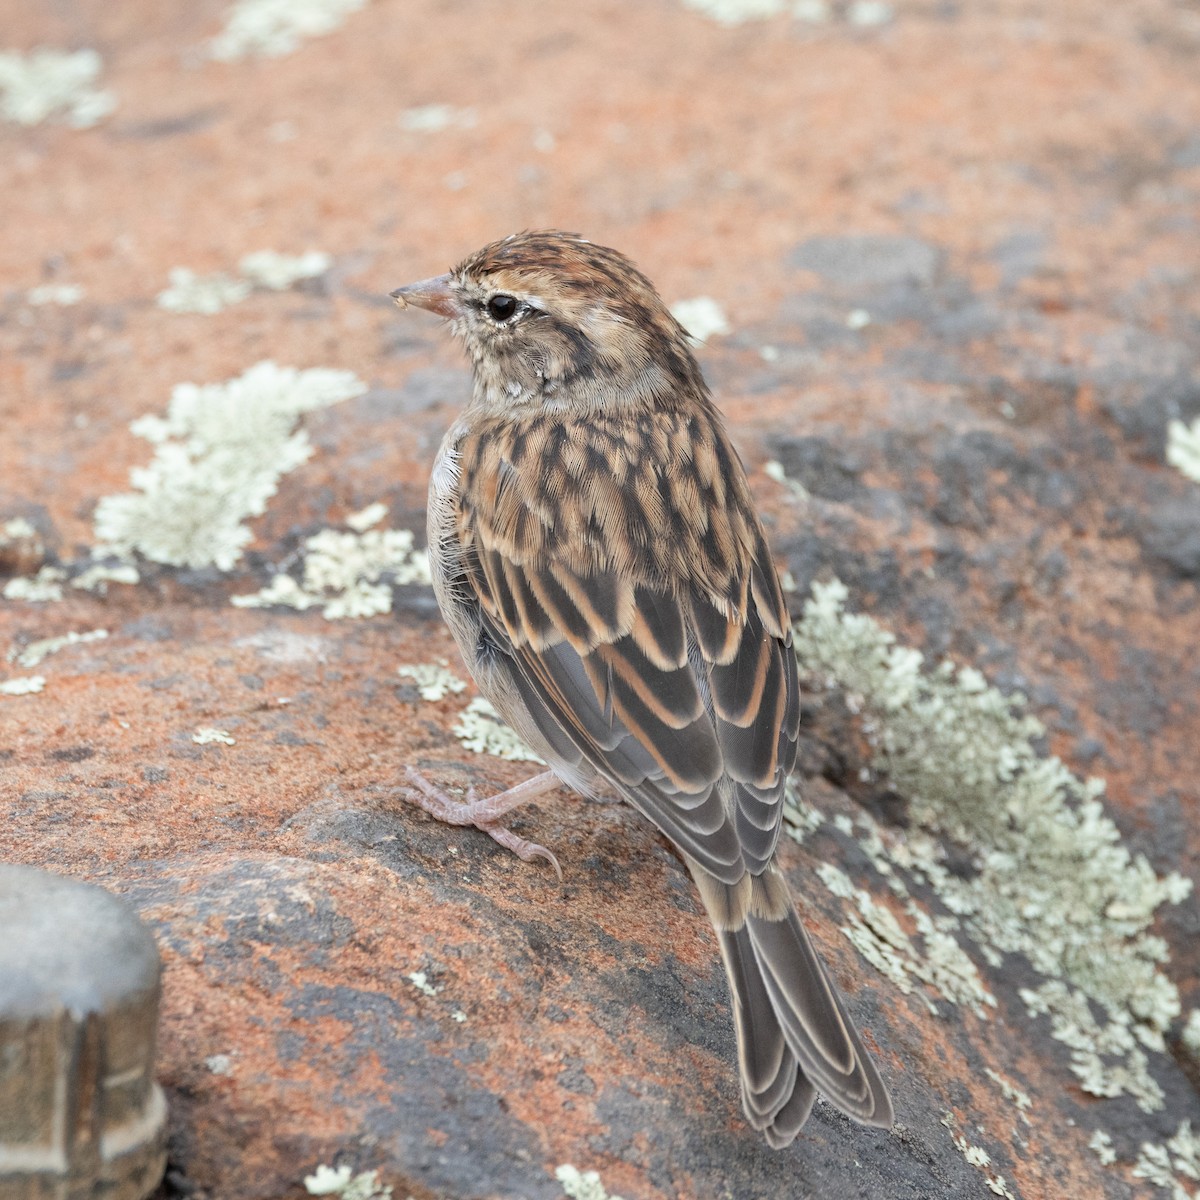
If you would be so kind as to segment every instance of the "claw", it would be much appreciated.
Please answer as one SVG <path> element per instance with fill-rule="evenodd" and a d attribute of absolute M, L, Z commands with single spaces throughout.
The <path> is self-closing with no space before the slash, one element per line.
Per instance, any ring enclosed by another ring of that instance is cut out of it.
<path fill-rule="evenodd" d="M 556 857 L 545 847 L 521 837 L 498 822 L 503 815 L 527 800 L 557 785 L 558 780 L 550 771 L 507 790 L 487 798 L 478 798 L 473 786 L 468 788 L 465 801 L 457 801 L 430 783 L 412 767 L 406 767 L 406 777 L 415 789 L 402 789 L 404 795 L 439 821 L 456 826 L 474 826 L 527 862 L 540 857 L 550 864 L 562 883 L 563 873 Z"/>

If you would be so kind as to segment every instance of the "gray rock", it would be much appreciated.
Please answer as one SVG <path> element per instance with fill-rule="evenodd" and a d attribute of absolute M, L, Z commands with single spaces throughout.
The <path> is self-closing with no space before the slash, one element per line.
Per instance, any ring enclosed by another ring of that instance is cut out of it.
<path fill-rule="evenodd" d="M 932 284 L 941 263 L 941 253 L 935 246 L 913 237 L 872 235 L 856 235 L 843 237 L 823 236 L 808 239 L 791 252 L 788 259 L 789 266 L 814 271 L 831 284 L 851 289 L 906 282 Z"/>

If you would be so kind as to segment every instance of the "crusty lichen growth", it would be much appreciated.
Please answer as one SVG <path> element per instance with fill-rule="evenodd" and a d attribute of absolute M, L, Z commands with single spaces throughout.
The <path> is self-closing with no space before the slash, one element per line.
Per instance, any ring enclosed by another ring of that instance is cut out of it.
<path fill-rule="evenodd" d="M 172 312 L 213 315 L 246 299 L 254 289 L 284 291 L 300 281 L 317 277 L 328 271 L 332 261 L 328 253 L 310 251 L 298 256 L 288 256 L 266 249 L 243 256 L 239 263 L 240 278 L 234 278 L 224 273 L 202 276 L 187 268 L 175 267 L 169 273 L 170 285 L 159 294 L 156 301 L 159 307 Z"/>
<path fill-rule="evenodd" d="M 1051 979 L 1034 989 L 1021 989 L 1020 994 L 1031 1015 L 1046 1015 L 1050 1018 L 1052 1035 L 1070 1049 L 1072 1070 L 1080 1080 L 1084 1090 L 1094 1095 L 1112 1097 L 1127 1094 L 1133 1096 L 1144 1111 L 1153 1112 L 1163 1107 L 1162 1089 L 1151 1073 L 1149 1058 L 1137 1039 L 1138 1026 L 1118 1014 L 1116 1018 L 1098 1022 L 1086 995 L 1059 979 Z"/>
<path fill-rule="evenodd" d="M 96 563 L 86 568 L 71 580 L 71 587 L 90 591 L 103 595 L 107 593 L 108 584 L 113 583 L 136 585 L 140 580 L 140 573 L 132 563 L 118 562 L 114 564 Z"/>
<path fill-rule="evenodd" d="M 887 906 L 876 901 L 869 892 L 854 886 L 848 875 L 832 863 L 822 863 L 816 869 L 817 874 L 833 894 L 854 901 L 856 907 L 843 931 L 864 957 L 907 995 L 913 991 L 913 978 L 925 982 L 951 1002 L 968 1005 L 980 1017 L 986 1016 L 985 1006 L 995 1007 L 997 1001 L 984 985 L 974 964 L 954 938 L 957 923 L 952 917 L 935 919 L 909 898 L 904 907 L 923 943 L 920 952 Z M 923 996 L 930 1011 L 937 1012 L 933 1002 Z"/>
<path fill-rule="evenodd" d="M 1179 420 L 1173 420 L 1168 424 L 1166 454 L 1166 459 L 1169 464 L 1175 467 L 1188 478 L 1196 482 L 1200 482 L 1200 417 L 1188 425 Z"/>
<path fill-rule="evenodd" d="M 364 7 L 366 0 L 239 0 L 229 9 L 224 30 L 210 43 L 210 56 L 221 61 L 233 61 L 251 56 L 280 57 L 294 52 L 307 40 L 327 34 L 337 29 L 350 14 Z"/>
<path fill-rule="evenodd" d="M 35 694 L 43 690 L 46 682 L 45 677 L 38 675 L 33 676 L 16 677 L 0 682 L 0 696 L 10 696 L 14 697 Z"/>
<path fill-rule="evenodd" d="M 51 565 L 45 565 L 33 576 L 18 576 L 11 579 L 5 584 L 3 595 L 6 600 L 21 600 L 32 603 L 48 603 L 61 600 L 63 596 L 62 585 L 67 573 L 62 569 Z"/>
<path fill-rule="evenodd" d="M 478 122 L 477 111 L 473 108 L 458 108 L 444 103 L 435 103 L 410 108 L 402 111 L 399 117 L 399 126 L 407 132 L 420 133 L 436 133 L 450 128 L 469 129 L 474 128 Z"/>
<path fill-rule="evenodd" d="M 251 292 L 251 282 L 231 278 L 221 273 L 205 276 L 183 267 L 174 267 L 169 272 L 169 286 L 157 295 L 157 306 L 171 312 L 213 315 L 245 299 Z"/>
<path fill-rule="evenodd" d="M 1157 1188 L 1169 1192 L 1172 1200 L 1200 1200 L 1200 1188 L 1192 1188 L 1183 1180 L 1200 1181 L 1200 1136 L 1193 1132 L 1190 1121 L 1185 1120 L 1178 1127 L 1175 1135 L 1164 1144 L 1147 1142 L 1140 1146 L 1139 1155 L 1131 1173 L 1136 1177 L 1146 1179 Z"/>
<path fill-rule="evenodd" d="M 1055 1035 L 1072 1047 L 1072 1066 L 1086 1089 L 1105 1096 L 1128 1091 L 1147 1111 L 1162 1106 L 1161 1091 L 1150 1075 L 1145 1050 L 1164 1052 L 1163 1032 L 1181 1010 L 1177 988 L 1159 969 L 1168 956 L 1165 942 L 1147 932 L 1158 905 L 1183 900 L 1192 885 L 1176 873 L 1160 879 L 1142 856 L 1131 856 L 1101 806 L 1102 781 L 1077 779 L 1057 758 L 1039 756 L 1033 742 L 1045 732 L 1038 720 L 1021 712 L 1021 697 L 1005 697 L 972 668 L 943 663 L 926 672 L 920 652 L 896 644 L 894 637 L 870 618 L 844 612 L 847 589 L 838 581 L 817 586 L 795 633 L 802 668 L 831 686 L 843 689 L 864 714 L 864 728 L 874 748 L 872 767 L 886 774 L 891 787 L 909 799 L 914 829 L 878 857 L 929 882 L 994 967 L 1004 953 L 1023 953 L 1048 984 L 1023 994 L 1032 1013 L 1049 1013 Z M 968 879 L 947 869 L 941 852 L 944 838 L 964 844 L 973 854 L 977 874 Z M 1083 1019 L 1088 1000 L 1099 1007 L 1103 1021 Z M 894 871 L 888 883 L 901 896 L 908 892 Z"/>
<path fill-rule="evenodd" d="M 716 336 L 724 336 L 731 333 L 731 328 L 723 310 L 715 299 L 704 296 L 677 301 L 671 308 L 671 313 L 695 342 L 703 343 Z"/>
<path fill-rule="evenodd" d="M 7 659 L 22 667 L 31 668 L 36 666 L 46 658 L 69 646 L 102 640 L 109 636 L 107 629 L 97 629 L 81 633 L 72 631 L 66 634 L 35 641 L 21 647 L 14 647 L 8 652 Z"/>
<path fill-rule="evenodd" d="M 1002 1075 L 991 1068 L 985 1068 L 984 1073 L 996 1084 L 1004 1098 L 1014 1105 L 1025 1124 L 1030 1124 L 1027 1114 L 1032 1107 L 1032 1100 L 1028 1094 L 1013 1084 Z"/>
<path fill-rule="evenodd" d="M 236 744 L 236 739 L 225 730 L 209 727 L 203 727 L 196 730 L 192 737 L 194 743 L 200 745 L 218 744 L 232 746 Z"/>
<path fill-rule="evenodd" d="M 371 1170 L 355 1174 L 349 1164 L 333 1168 L 321 1163 L 312 1175 L 305 1176 L 304 1182 L 307 1193 L 314 1196 L 333 1196 L 343 1200 L 385 1200 L 392 1195 L 392 1187 L 381 1183 L 378 1170 Z"/>
<path fill-rule="evenodd" d="M 253 536 L 245 519 L 262 514 L 281 477 L 307 460 L 313 450 L 305 432 L 295 427 L 302 414 L 362 394 L 367 387 L 350 372 L 330 369 L 296 370 L 264 361 L 225 383 L 200 386 L 187 382 L 174 387 L 167 417 L 146 416 L 132 423 L 131 430 L 156 446 L 153 462 L 130 473 L 135 492 L 102 498 L 95 512 L 96 537 L 123 558 L 137 551 L 151 561 L 177 566 L 232 568 Z"/>
<path fill-rule="evenodd" d="M 506 760 L 539 763 L 543 761 L 526 746 L 509 727 L 502 722 L 493 706 L 485 698 L 477 697 L 465 709 L 452 731 L 465 748 L 479 754 L 486 754 Z"/>
<path fill-rule="evenodd" d="M 331 255 L 318 251 L 308 251 L 300 255 L 290 256 L 271 250 L 264 250 L 245 255 L 239 260 L 239 273 L 255 286 L 263 289 L 280 291 L 288 289 L 298 282 L 319 277 L 328 271 L 332 263 Z"/>
<path fill-rule="evenodd" d="M 1006 1200 L 1017 1200 L 1004 1176 L 993 1171 L 991 1157 L 987 1151 L 981 1147 L 970 1143 L 964 1135 L 958 1131 L 956 1119 L 952 1113 L 945 1112 L 940 1123 L 950 1131 L 953 1142 L 968 1164 L 976 1168 L 983 1176 L 990 1191 Z"/>
<path fill-rule="evenodd" d="M 700 13 L 724 25 L 732 26 L 755 20 L 765 19 L 783 13 L 788 8 L 784 0 L 683 0 L 684 6 Z"/>
<path fill-rule="evenodd" d="M 427 664 L 405 664 L 397 666 L 397 673 L 413 681 L 422 699 L 430 701 L 440 701 L 449 695 L 461 693 L 466 687 L 466 682 L 457 676 L 443 664 L 425 663 Z"/>
<path fill-rule="evenodd" d="M 593 1171 L 581 1172 L 571 1164 L 563 1164 L 556 1168 L 555 1175 L 562 1187 L 565 1196 L 572 1200 L 623 1200 L 620 1196 L 608 1193 L 604 1187 L 597 1172 Z"/>
<path fill-rule="evenodd" d="M 370 528 L 387 514 L 386 506 L 378 502 L 346 519 L 356 533 L 325 529 L 306 539 L 303 554 L 303 574 L 301 583 L 285 573 L 276 574 L 268 586 L 255 593 L 233 596 L 232 603 L 239 607 L 289 607 L 301 610 L 320 606 L 326 619 L 364 618 L 392 611 L 392 585 L 431 584 L 427 552 L 414 547 L 414 536 L 410 530 L 382 530 Z"/>
<path fill-rule="evenodd" d="M 27 126 L 55 117 L 78 129 L 93 126 L 115 108 L 116 100 L 112 93 L 94 87 L 102 66 L 100 55 L 93 49 L 65 52 L 48 48 L 39 48 L 27 55 L 11 52 L 0 52 L 0 117 Z"/>
<path fill-rule="evenodd" d="M 1200 1067 L 1200 1009 L 1192 1009 L 1184 1025 L 1181 1035 L 1181 1046 L 1184 1052 L 1196 1065 Z"/>
<path fill-rule="evenodd" d="M 72 306 L 79 303 L 84 294 L 83 287 L 75 284 L 46 284 L 30 289 L 26 296 L 26 302 L 32 307 L 55 306 Z"/>
<path fill-rule="evenodd" d="M 763 470 L 766 475 L 775 482 L 786 488 L 794 499 L 803 503 L 810 501 L 812 497 L 805 487 L 798 481 L 788 476 L 782 463 L 773 459 L 764 463 Z M 791 590 L 795 590 L 794 585 Z"/>

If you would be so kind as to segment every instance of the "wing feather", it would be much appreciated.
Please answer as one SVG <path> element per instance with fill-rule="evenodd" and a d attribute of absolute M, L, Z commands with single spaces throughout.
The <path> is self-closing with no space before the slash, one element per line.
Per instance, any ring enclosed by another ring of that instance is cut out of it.
<path fill-rule="evenodd" d="M 534 725 L 553 748 L 569 741 L 576 753 L 607 777 L 683 851 L 723 882 L 735 884 L 747 870 L 758 875 L 770 860 L 779 836 L 784 777 L 794 757 L 799 704 L 786 604 L 743 478 L 713 411 L 706 420 L 659 411 L 647 415 L 638 430 L 596 416 L 550 430 L 536 427 L 545 417 L 477 425 L 462 453 L 469 467 L 456 519 L 468 569 L 463 573 L 505 654 L 499 658 Z M 539 486 L 521 473 L 538 472 L 554 486 Z M 471 485 L 474 479 L 499 479 L 491 489 Z"/>

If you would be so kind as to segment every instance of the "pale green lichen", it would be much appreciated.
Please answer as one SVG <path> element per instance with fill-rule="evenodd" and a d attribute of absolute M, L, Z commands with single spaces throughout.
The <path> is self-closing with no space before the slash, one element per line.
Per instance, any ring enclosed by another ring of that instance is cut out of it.
<path fill-rule="evenodd" d="M 101 595 L 107 594 L 107 586 L 111 583 L 135 585 L 140 581 L 140 575 L 136 567 L 131 563 L 118 563 L 113 565 L 105 564 L 95 564 L 87 568 L 71 580 L 71 587 L 94 592 Z"/>
<path fill-rule="evenodd" d="M 297 256 L 289 256 L 270 250 L 263 250 L 243 256 L 239 262 L 239 273 L 255 286 L 263 289 L 280 291 L 288 289 L 298 282 L 319 277 L 328 271 L 332 263 L 331 255 L 318 251 L 309 251 Z"/>
<path fill-rule="evenodd" d="M 232 746 L 236 744 L 236 740 L 226 731 L 218 728 L 203 727 L 196 730 L 192 737 L 192 741 L 197 745 L 219 744 Z"/>
<path fill-rule="evenodd" d="M 378 524 L 388 513 L 388 507 L 381 502 L 374 502 L 358 512 L 348 515 L 345 519 L 345 524 L 355 532 L 360 533 Z"/>
<path fill-rule="evenodd" d="M 27 520 L 21 517 L 7 519 L 0 527 L 0 536 L 3 540 L 0 544 L 22 540 L 33 540 L 37 538 L 37 532 L 34 526 Z"/>
<path fill-rule="evenodd" d="M 1002 1095 L 1017 1108 L 1019 1115 L 1026 1124 L 1030 1123 L 1027 1114 L 1032 1106 L 1032 1101 L 1028 1094 L 1013 1084 L 1003 1076 L 989 1067 L 983 1071 L 999 1088 Z"/>
<path fill-rule="evenodd" d="M 717 301 L 706 295 L 677 302 L 671 306 L 671 313 L 684 328 L 691 338 L 698 342 L 705 342 L 712 337 L 728 335 L 731 329 L 725 314 Z"/>
<path fill-rule="evenodd" d="M 293 577 L 282 573 L 275 575 L 267 586 L 254 593 L 234 595 L 230 602 L 237 607 L 253 608 L 288 607 L 303 611 L 325 602 L 324 598 L 307 592 Z"/>
<path fill-rule="evenodd" d="M 11 600 L 21 600 L 32 603 L 46 603 L 60 601 L 63 596 L 62 584 L 66 577 L 66 572 L 60 568 L 48 565 L 41 567 L 35 576 L 20 576 L 10 579 L 5 585 L 3 592 L 5 598 Z"/>
<path fill-rule="evenodd" d="M 386 572 L 397 585 L 430 582 L 427 556 L 414 548 L 412 531 L 408 530 L 369 530 L 360 534 L 325 529 L 307 540 L 304 573 L 304 587 L 310 594 L 333 597 L 324 604 L 323 613 L 329 619 L 375 615 L 391 611 L 392 588 L 380 581 Z"/>
<path fill-rule="evenodd" d="M 244 520 L 262 514 L 281 477 L 307 460 L 313 450 L 305 432 L 295 428 L 301 414 L 363 394 L 367 387 L 350 372 L 330 369 L 296 370 L 264 361 L 225 383 L 200 386 L 187 382 L 174 387 L 167 417 L 147 416 L 132 423 L 131 430 L 156 446 L 153 462 L 130 473 L 135 492 L 102 498 L 95 512 L 96 537 L 121 558 L 136 551 L 151 561 L 177 566 L 232 568 L 253 536 Z"/>
<path fill-rule="evenodd" d="M 685 6 L 729 27 L 752 21 L 767 19 L 787 12 L 797 20 L 812 24 L 822 24 L 829 21 L 835 13 L 827 0 L 733 0 L 682 0 Z M 893 14 L 891 7 L 880 0 L 857 0 L 845 7 L 844 17 L 851 24 L 865 26 L 882 24 L 891 19 Z"/>
<path fill-rule="evenodd" d="M 399 125 L 408 132 L 428 133 L 439 132 L 448 128 L 471 129 L 477 124 L 477 114 L 473 108 L 456 108 L 450 105 L 434 103 L 407 109 L 400 114 Z"/>
<path fill-rule="evenodd" d="M 1050 979 L 1035 989 L 1021 989 L 1019 993 L 1031 1015 L 1047 1015 L 1050 1019 L 1052 1035 L 1071 1050 L 1071 1067 L 1085 1091 L 1097 1096 L 1113 1097 L 1125 1094 L 1133 1096 L 1143 1111 L 1154 1112 L 1163 1107 L 1163 1091 L 1150 1072 L 1149 1059 L 1136 1038 L 1139 1026 L 1130 1022 L 1126 1014 L 1118 1012 L 1115 1018 L 1097 1022 L 1086 993 L 1070 987 L 1061 979 Z"/>
<path fill-rule="evenodd" d="M 107 629 L 98 629 L 80 633 L 72 631 L 64 635 L 38 640 L 19 649 L 15 647 L 8 652 L 7 659 L 20 666 L 30 668 L 36 666 L 47 657 L 69 646 L 101 640 L 109 636 Z"/>
<path fill-rule="evenodd" d="M 1166 452 L 1166 461 L 1194 482 L 1200 482 L 1200 418 L 1196 418 L 1189 426 L 1178 420 L 1173 420 L 1168 423 Z"/>
<path fill-rule="evenodd" d="M 803 502 L 809 501 L 811 496 L 807 489 L 798 481 L 788 476 L 784 467 L 778 460 L 768 460 L 763 467 L 764 474 L 774 481 L 787 488 L 794 498 Z M 792 591 L 796 588 L 793 583 Z"/>
<path fill-rule="evenodd" d="M 476 697 L 465 709 L 452 731 L 465 748 L 479 754 L 485 754 L 511 761 L 526 761 L 539 763 L 543 761 L 526 746 L 507 725 L 503 724 L 492 705 L 481 697 Z"/>
<path fill-rule="evenodd" d="M 1017 1200 L 1004 1176 L 991 1171 L 992 1160 L 988 1152 L 981 1147 L 970 1143 L 962 1133 L 958 1132 L 956 1119 L 952 1113 L 945 1111 L 940 1123 L 949 1130 L 954 1144 L 963 1156 L 966 1162 L 982 1174 L 990 1191 L 1006 1200 Z"/>
<path fill-rule="evenodd" d="M 407 975 L 409 982 L 423 995 L 429 998 L 436 998 L 443 990 L 443 986 L 431 984 L 426 971 L 414 971 Z M 467 1022 L 467 1015 L 462 1009 L 455 1007 L 448 1012 L 450 1017 L 457 1025 Z"/>
<path fill-rule="evenodd" d="M 1191 1010 L 1182 1030 L 1180 1039 L 1182 1049 L 1195 1064 L 1200 1065 L 1200 1009 Z"/>
<path fill-rule="evenodd" d="M 798 20 L 812 24 L 823 24 L 829 21 L 833 14 L 829 3 L 825 0 L 795 0 L 792 6 L 792 15 Z"/>
<path fill-rule="evenodd" d="M 457 676 L 443 664 L 405 664 L 397 667 L 397 674 L 413 680 L 422 699 L 430 701 L 439 701 L 451 694 L 461 693 L 466 687 L 466 682 Z"/>
<path fill-rule="evenodd" d="M 796 630 L 797 651 L 804 669 L 846 692 L 873 746 L 872 769 L 887 774 L 890 786 L 909 799 L 914 828 L 884 847 L 880 859 L 927 882 L 994 967 L 1005 953 L 1022 953 L 1049 984 L 1023 993 L 1031 1013 L 1050 1014 L 1053 1032 L 1071 1047 L 1073 1068 L 1088 1089 L 1104 1096 L 1128 1091 L 1147 1110 L 1161 1105 L 1161 1091 L 1150 1075 L 1145 1050 L 1164 1051 L 1163 1033 L 1180 1011 L 1178 989 L 1158 968 L 1168 958 L 1165 944 L 1147 931 L 1158 906 L 1185 898 L 1191 887 L 1178 873 L 1158 878 L 1143 856 L 1131 856 L 1099 802 L 1103 783 L 1078 779 L 1056 758 L 1040 756 L 1034 743 L 1045 732 L 1037 719 L 1021 713 L 1021 700 L 990 688 L 977 670 L 944 663 L 926 672 L 920 652 L 896 644 L 894 637 L 869 618 L 844 612 L 846 589 L 837 581 L 816 587 Z M 963 843 L 973 854 L 976 873 L 967 879 L 945 867 L 942 839 Z M 1097 1006 L 1104 1020 L 1084 1019 L 1088 1000 Z M 908 892 L 894 871 L 888 885 L 900 896 Z"/>
<path fill-rule="evenodd" d="M 785 0 L 683 0 L 683 5 L 724 25 L 731 26 L 754 20 L 759 20 L 771 17 L 786 11 L 788 6 Z"/>
<path fill-rule="evenodd" d="M 337 29 L 349 15 L 365 6 L 366 0 L 239 0 L 228 11 L 224 30 L 210 42 L 209 52 L 212 58 L 221 61 L 233 61 L 251 56 L 278 57 L 292 53 L 308 40 L 325 35 Z"/>
<path fill-rule="evenodd" d="M 72 306 L 78 303 L 82 299 L 84 292 L 82 286 L 70 284 L 48 284 L 31 289 L 26 296 L 26 301 L 30 306 L 38 307 L 51 305 L 56 306 Z"/>
<path fill-rule="evenodd" d="M 1117 1161 L 1117 1156 L 1110 1135 L 1103 1130 L 1096 1130 L 1089 1141 L 1088 1146 L 1096 1155 L 1102 1165 L 1106 1166 L 1111 1165 Z"/>
<path fill-rule="evenodd" d="M 0 52 L 0 117 L 27 126 L 35 125 L 51 117 L 58 117 L 74 128 L 86 128 L 94 125 L 115 108 L 116 100 L 112 93 L 94 88 L 102 66 L 100 55 L 93 49 L 65 52 L 41 47 L 27 55 L 11 52 Z"/>
<path fill-rule="evenodd" d="M 1185 1120 L 1178 1127 L 1175 1135 L 1164 1144 L 1147 1142 L 1140 1145 L 1138 1158 L 1131 1173 L 1134 1177 L 1146 1179 L 1157 1188 L 1169 1192 L 1172 1200 L 1200 1200 L 1200 1189 L 1191 1189 L 1183 1180 L 1200 1181 L 1200 1136 L 1193 1132 L 1190 1121 Z"/>
<path fill-rule="evenodd" d="M 328 271 L 332 261 L 328 253 L 310 251 L 298 256 L 288 256 L 269 250 L 247 254 L 239 262 L 240 280 L 223 273 L 202 276 L 187 268 L 177 267 L 169 272 L 170 286 L 159 294 L 156 301 L 158 306 L 169 311 L 213 315 L 246 299 L 254 289 L 283 291 L 300 281 L 318 277 Z"/>
<path fill-rule="evenodd" d="M 393 585 L 431 583 L 427 553 L 414 547 L 413 533 L 408 530 L 367 530 L 359 534 L 327 529 L 307 538 L 303 554 L 303 583 L 284 573 L 275 575 L 269 585 L 258 592 L 231 597 L 235 607 L 290 607 L 300 610 L 320 606 L 326 619 L 362 618 L 391 612 Z"/>
<path fill-rule="evenodd" d="M 312 1196 L 334 1196 L 342 1200 L 385 1200 L 392 1195 L 392 1186 L 381 1184 L 378 1170 L 371 1170 L 355 1175 L 351 1166 L 345 1165 L 333 1168 L 321 1163 L 312 1174 L 304 1177 L 306 1191 Z"/>
<path fill-rule="evenodd" d="M 17 677 L 0 682 L 0 695 L 16 697 L 39 693 L 44 689 L 46 681 L 44 677 L 40 675 Z"/>
<path fill-rule="evenodd" d="M 922 941 L 923 951 L 919 952 L 889 908 L 878 902 L 864 889 L 857 888 L 841 869 L 830 863 L 821 863 L 815 871 L 832 893 L 853 901 L 856 907 L 843 931 L 864 957 L 906 994 L 912 993 L 914 978 L 927 984 L 953 1003 L 968 1005 L 981 1018 L 986 1016 L 985 1006 L 996 1007 L 996 1000 L 984 985 L 974 964 L 952 935 L 958 923 L 953 917 L 934 918 L 911 900 L 907 900 L 904 907 Z M 924 1000 L 931 1012 L 938 1011 L 929 999 Z"/>
<path fill-rule="evenodd" d="M 817 808 L 808 804 L 796 789 L 793 781 L 789 779 L 785 785 L 785 802 L 782 817 L 785 830 L 795 841 L 802 844 L 807 840 L 808 836 L 825 823 L 825 815 Z"/>
<path fill-rule="evenodd" d="M 202 276 L 187 268 L 177 267 L 169 271 L 169 287 L 159 293 L 156 300 L 158 307 L 177 313 L 197 313 L 212 315 L 245 299 L 251 292 L 250 281 L 234 279 L 221 273 Z"/>
<path fill-rule="evenodd" d="M 855 0 L 847 6 L 845 16 L 849 24 L 861 27 L 873 27 L 890 23 L 894 18 L 894 11 L 891 5 L 881 0 Z"/>
<path fill-rule="evenodd" d="M 440 989 L 429 983 L 426 972 L 422 971 L 416 971 L 408 974 L 407 978 L 417 990 L 427 997 L 433 998 L 437 996 Z"/>
<path fill-rule="evenodd" d="M 563 1189 L 564 1195 L 571 1200 L 623 1200 L 620 1196 L 608 1193 L 602 1184 L 598 1173 L 594 1171 L 581 1172 L 571 1164 L 563 1164 L 556 1168 L 555 1175 Z"/>

